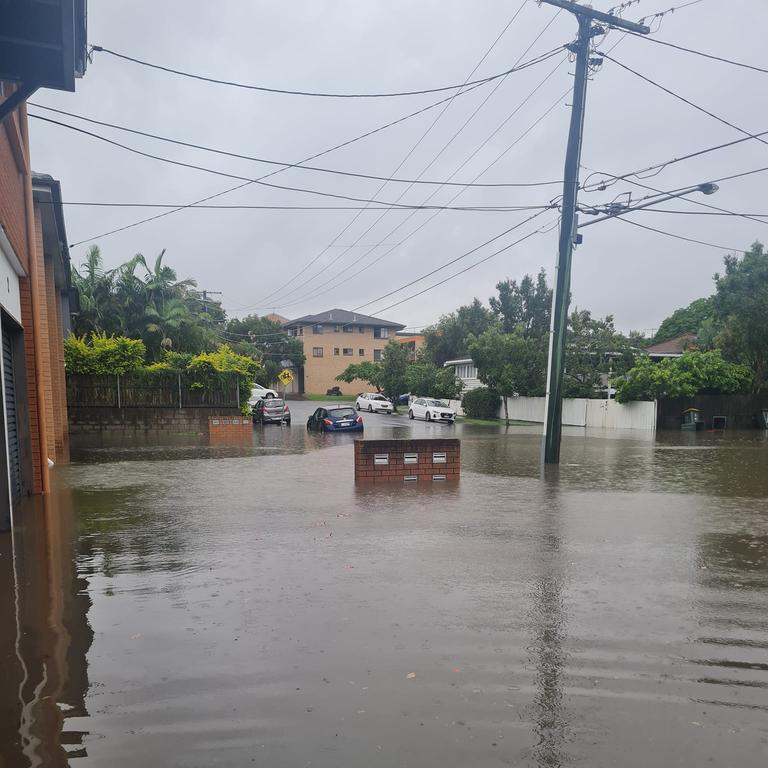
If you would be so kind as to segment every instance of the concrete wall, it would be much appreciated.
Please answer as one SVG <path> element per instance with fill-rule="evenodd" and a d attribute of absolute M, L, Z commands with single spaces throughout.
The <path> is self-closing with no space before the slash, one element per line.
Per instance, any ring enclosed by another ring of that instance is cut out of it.
<path fill-rule="evenodd" d="M 622 405 L 613 400 L 567 399 L 563 401 L 563 411 L 562 422 L 564 426 L 572 426 L 611 429 L 631 429 L 654 430 L 656 423 L 656 402 L 634 402 Z M 545 398 L 516 397 L 508 399 L 509 418 L 513 420 L 543 423 L 545 419 Z M 503 403 L 499 412 L 500 419 L 504 417 Z"/>
<path fill-rule="evenodd" d="M 91 408 L 70 406 L 68 410 L 70 438 L 74 447 L 78 437 L 134 436 L 138 434 L 191 434 L 204 436 L 209 434 L 209 417 L 238 417 L 240 412 L 236 409 L 187 408 L 183 409 L 157 408 L 126 408 L 122 409 L 98 407 Z"/>

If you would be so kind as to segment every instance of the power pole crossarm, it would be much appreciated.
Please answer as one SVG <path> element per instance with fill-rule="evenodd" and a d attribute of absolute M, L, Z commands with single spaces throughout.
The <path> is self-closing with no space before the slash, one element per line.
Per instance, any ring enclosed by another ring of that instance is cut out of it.
<path fill-rule="evenodd" d="M 650 30 L 647 26 L 622 19 L 612 14 L 601 12 L 568 0 L 541 0 L 543 3 L 563 9 L 593 21 L 601 22 L 612 28 L 622 29 L 640 34 L 649 34 Z"/>

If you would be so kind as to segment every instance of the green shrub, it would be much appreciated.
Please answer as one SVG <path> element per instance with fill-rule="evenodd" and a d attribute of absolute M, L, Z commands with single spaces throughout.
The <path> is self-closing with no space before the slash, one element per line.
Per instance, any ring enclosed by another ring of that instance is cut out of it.
<path fill-rule="evenodd" d="M 187 373 L 194 378 L 193 387 L 201 387 L 223 381 L 223 374 L 237 373 L 239 379 L 240 401 L 243 414 L 251 412 L 247 402 L 250 396 L 252 386 L 261 368 L 261 364 L 256 359 L 235 353 L 228 344 L 223 344 L 213 353 L 202 353 L 192 358 L 187 367 Z"/>
<path fill-rule="evenodd" d="M 495 392 L 487 388 L 478 388 L 469 391 L 464 394 L 462 400 L 462 406 L 467 416 L 472 418 L 489 419 L 494 419 L 498 417 L 501 400 L 500 396 Z"/>
<path fill-rule="evenodd" d="M 122 375 L 143 368 L 146 351 L 144 341 L 120 336 L 110 336 L 94 333 L 87 337 L 79 338 L 71 334 L 64 342 L 65 370 L 70 374 L 111 375 Z"/>

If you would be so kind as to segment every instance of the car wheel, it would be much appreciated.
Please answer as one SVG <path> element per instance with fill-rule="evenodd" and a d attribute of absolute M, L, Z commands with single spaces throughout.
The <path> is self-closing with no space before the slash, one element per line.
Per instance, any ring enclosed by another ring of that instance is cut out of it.
<path fill-rule="evenodd" d="M 408 415 L 409 419 L 412 420 L 415 418 L 412 410 L 409 410 Z"/>
<path fill-rule="evenodd" d="M 371 405 L 368 406 L 368 411 L 369 413 L 373 413 L 373 406 Z"/>
<path fill-rule="evenodd" d="M 358 404 L 357 402 L 355 407 L 358 412 L 361 410 L 359 403 Z"/>
<path fill-rule="evenodd" d="M 427 411 L 426 416 L 426 421 L 430 422 L 432 419 L 431 415 L 429 411 Z"/>

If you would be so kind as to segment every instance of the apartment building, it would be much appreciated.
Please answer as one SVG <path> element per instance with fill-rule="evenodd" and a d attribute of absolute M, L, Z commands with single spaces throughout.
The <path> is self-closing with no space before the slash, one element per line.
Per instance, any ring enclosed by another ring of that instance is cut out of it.
<path fill-rule="evenodd" d="M 302 340 L 304 348 L 305 364 L 298 372 L 299 392 L 310 394 L 325 394 L 329 389 L 338 386 L 344 394 L 355 394 L 370 388 L 365 382 L 359 381 L 348 383 L 336 381 L 336 377 L 346 369 L 348 365 L 365 361 L 378 362 L 387 343 L 405 325 L 340 309 L 333 309 L 317 314 L 305 316 L 282 324 L 289 334 Z"/>

